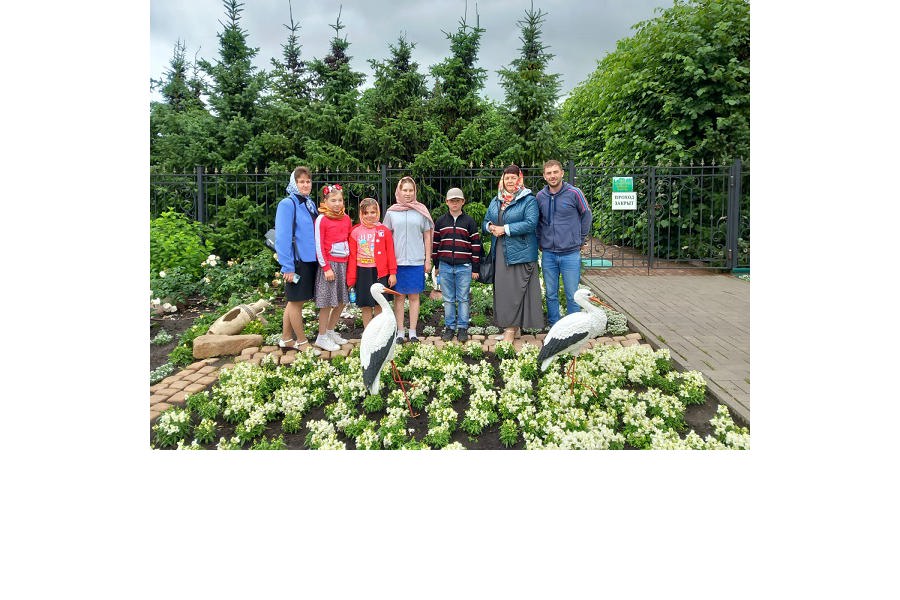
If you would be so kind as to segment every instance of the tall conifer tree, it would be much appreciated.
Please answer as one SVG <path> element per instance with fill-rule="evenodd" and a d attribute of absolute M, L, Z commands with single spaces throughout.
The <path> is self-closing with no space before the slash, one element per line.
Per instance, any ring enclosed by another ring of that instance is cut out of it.
<path fill-rule="evenodd" d="M 219 41 L 219 59 L 214 64 L 204 60 L 198 62 L 211 79 L 208 91 L 209 101 L 218 122 L 218 139 L 222 157 L 226 162 L 237 159 L 254 133 L 254 124 L 259 96 L 265 85 L 265 73 L 261 72 L 251 62 L 258 52 L 258 48 L 251 48 L 247 43 L 247 34 L 239 25 L 243 4 L 233 0 L 223 0 L 226 13 L 226 22 L 219 21 L 224 30 L 217 34 Z M 242 162 L 247 168 L 246 159 L 239 159 L 236 164 L 229 165 L 231 170 L 240 168 Z"/>
<path fill-rule="evenodd" d="M 205 165 L 210 163 L 214 148 L 213 133 L 214 119 L 206 110 L 201 99 L 202 88 L 194 65 L 188 62 L 185 57 L 186 48 L 184 42 L 177 40 L 168 69 L 161 80 L 151 80 L 152 87 L 160 91 L 162 102 L 150 102 L 150 158 L 152 167 L 167 171 L 192 169 L 195 165 Z"/>
<path fill-rule="evenodd" d="M 365 74 L 352 70 L 350 63 L 352 57 L 347 54 L 350 44 L 346 38 L 340 36 L 340 32 L 345 26 L 340 22 L 340 10 L 335 24 L 331 26 L 335 33 L 331 41 L 330 53 L 323 59 L 314 59 L 310 64 L 313 83 L 313 102 L 309 108 L 311 114 L 307 121 L 310 125 L 311 139 L 307 147 L 310 164 L 325 166 L 359 166 L 359 160 L 350 149 L 343 147 L 349 142 L 346 138 L 347 125 L 356 114 L 359 95 L 359 88 L 365 80 Z"/>
<path fill-rule="evenodd" d="M 402 34 L 395 45 L 389 45 L 391 55 L 386 61 L 368 60 L 375 73 L 374 87 L 364 93 L 360 103 L 360 113 L 351 126 L 351 131 L 360 131 L 357 147 L 361 156 L 376 163 L 389 162 L 411 162 L 425 147 L 427 140 L 425 133 L 425 101 L 427 94 L 425 75 L 419 72 L 419 65 L 411 59 L 415 44 L 409 43 Z"/>
<path fill-rule="evenodd" d="M 432 119 L 451 142 L 456 138 L 469 122 L 479 115 L 482 109 L 479 93 L 483 88 L 486 78 L 486 70 L 475 66 L 477 61 L 481 38 L 485 30 L 479 26 L 478 14 L 474 28 L 468 25 L 464 17 L 460 20 L 458 29 L 453 33 L 443 32 L 450 42 L 450 56 L 440 63 L 431 67 L 431 72 L 435 79 L 434 87 L 430 104 L 430 112 Z"/>
<path fill-rule="evenodd" d="M 545 160 L 555 157 L 561 145 L 560 134 L 555 122 L 558 112 L 556 104 L 559 96 L 560 75 L 546 72 L 553 55 L 547 52 L 547 47 L 541 40 L 541 26 L 547 14 L 539 10 L 535 11 L 532 3 L 531 8 L 525 11 L 525 18 L 516 22 L 520 26 L 522 46 L 519 57 L 512 61 L 509 67 L 499 70 L 500 82 L 505 91 L 505 108 L 509 117 L 509 125 L 520 147 L 521 158 L 514 156 L 510 158 L 522 160 L 528 164 L 539 164 Z"/>

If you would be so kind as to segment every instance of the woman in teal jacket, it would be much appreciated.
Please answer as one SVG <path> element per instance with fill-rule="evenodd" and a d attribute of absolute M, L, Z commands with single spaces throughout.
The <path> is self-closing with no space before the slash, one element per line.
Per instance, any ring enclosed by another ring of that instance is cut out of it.
<path fill-rule="evenodd" d="M 531 190 L 524 186 L 522 170 L 515 165 L 509 165 L 504 171 L 498 186 L 498 192 L 489 205 L 483 223 L 483 229 L 491 234 L 491 245 L 495 248 L 494 315 L 496 325 L 504 329 L 504 334 L 498 338 L 511 342 L 521 335 L 521 329 L 542 329 L 544 324 L 540 285 L 537 266 L 538 246 L 536 233 L 539 217 L 538 203 Z"/>

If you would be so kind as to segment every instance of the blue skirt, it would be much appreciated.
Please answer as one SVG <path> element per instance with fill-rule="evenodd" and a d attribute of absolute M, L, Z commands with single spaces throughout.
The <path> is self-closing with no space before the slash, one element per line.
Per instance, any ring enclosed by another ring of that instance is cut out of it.
<path fill-rule="evenodd" d="M 397 282 L 393 289 L 399 293 L 404 294 L 418 294 L 423 292 L 425 288 L 425 282 L 424 263 L 423 265 L 401 266 L 397 266 Z"/>

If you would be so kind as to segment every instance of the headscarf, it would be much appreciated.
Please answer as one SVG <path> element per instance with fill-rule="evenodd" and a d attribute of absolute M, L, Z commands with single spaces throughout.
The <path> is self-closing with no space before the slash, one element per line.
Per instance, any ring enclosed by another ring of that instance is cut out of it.
<path fill-rule="evenodd" d="M 331 189 L 335 187 L 327 185 L 323 187 L 323 197 L 320 205 L 319 206 L 319 213 L 331 219 L 339 219 L 343 218 L 345 211 L 343 204 L 341 206 L 339 211 L 334 211 L 328 208 L 326 201 L 331 192 L 336 191 L 340 191 L 342 196 L 343 196 L 342 188 Z"/>
<path fill-rule="evenodd" d="M 318 210 L 315 204 L 310 197 L 301 194 L 297 186 L 292 173 L 289 176 L 289 183 L 285 191 L 290 195 L 294 195 L 305 202 L 307 208 L 314 219 L 318 214 Z"/>
<path fill-rule="evenodd" d="M 512 200 L 516 198 L 518 193 L 524 188 L 524 179 L 522 171 L 519 170 L 515 188 L 512 192 L 508 192 L 505 188 L 503 178 L 504 180 L 505 172 L 501 177 L 498 186 L 498 195 L 504 208 L 509 205 Z"/>
<path fill-rule="evenodd" d="M 360 203 L 359 212 L 360 224 L 366 227 L 372 228 L 379 224 L 380 216 L 380 206 L 378 202 L 373 199 L 369 198 L 364 198 Z M 374 222 L 370 224 L 365 223 L 363 220 L 364 208 L 368 208 L 369 206 L 373 206 L 376 210 L 376 214 Z M 372 202 L 367 203 L 365 207 L 362 204 L 368 200 L 372 200 Z"/>
<path fill-rule="evenodd" d="M 405 176 L 399 181 L 395 190 L 395 195 L 396 203 L 392 205 L 388 208 L 388 212 L 393 211 L 399 211 L 414 210 L 419 213 L 431 223 L 432 229 L 434 226 L 434 222 L 427 208 L 417 200 L 417 186 L 414 180 L 409 176 Z M 402 184 L 407 181 L 411 182 L 414 187 L 414 195 L 413 200 L 403 205 L 400 200 L 400 191 Z"/>

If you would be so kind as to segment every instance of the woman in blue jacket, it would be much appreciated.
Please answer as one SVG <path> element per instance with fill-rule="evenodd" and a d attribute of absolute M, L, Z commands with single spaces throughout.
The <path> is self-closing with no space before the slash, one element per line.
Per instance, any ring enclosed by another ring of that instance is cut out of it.
<path fill-rule="evenodd" d="M 483 229 L 491 234 L 491 244 L 495 251 L 494 301 L 493 307 L 496 326 L 505 328 L 501 339 L 510 342 L 521 335 L 521 329 L 542 329 L 544 325 L 540 285 L 537 266 L 538 246 L 536 233 L 539 217 L 538 203 L 531 190 L 524 186 L 522 170 L 515 165 L 510 165 L 504 171 L 498 187 L 498 195 L 492 199 L 483 222 Z"/>
<path fill-rule="evenodd" d="M 300 166 L 293 171 L 287 189 L 288 196 L 280 201 L 276 209 L 275 228 L 276 234 L 275 245 L 277 258 L 281 266 L 281 273 L 284 281 L 287 304 L 284 312 L 282 337 L 278 346 L 284 350 L 304 350 L 309 347 L 302 315 L 303 302 L 312 298 L 318 265 L 315 248 L 314 222 L 319 211 L 310 197 L 312 185 L 310 169 Z"/>

